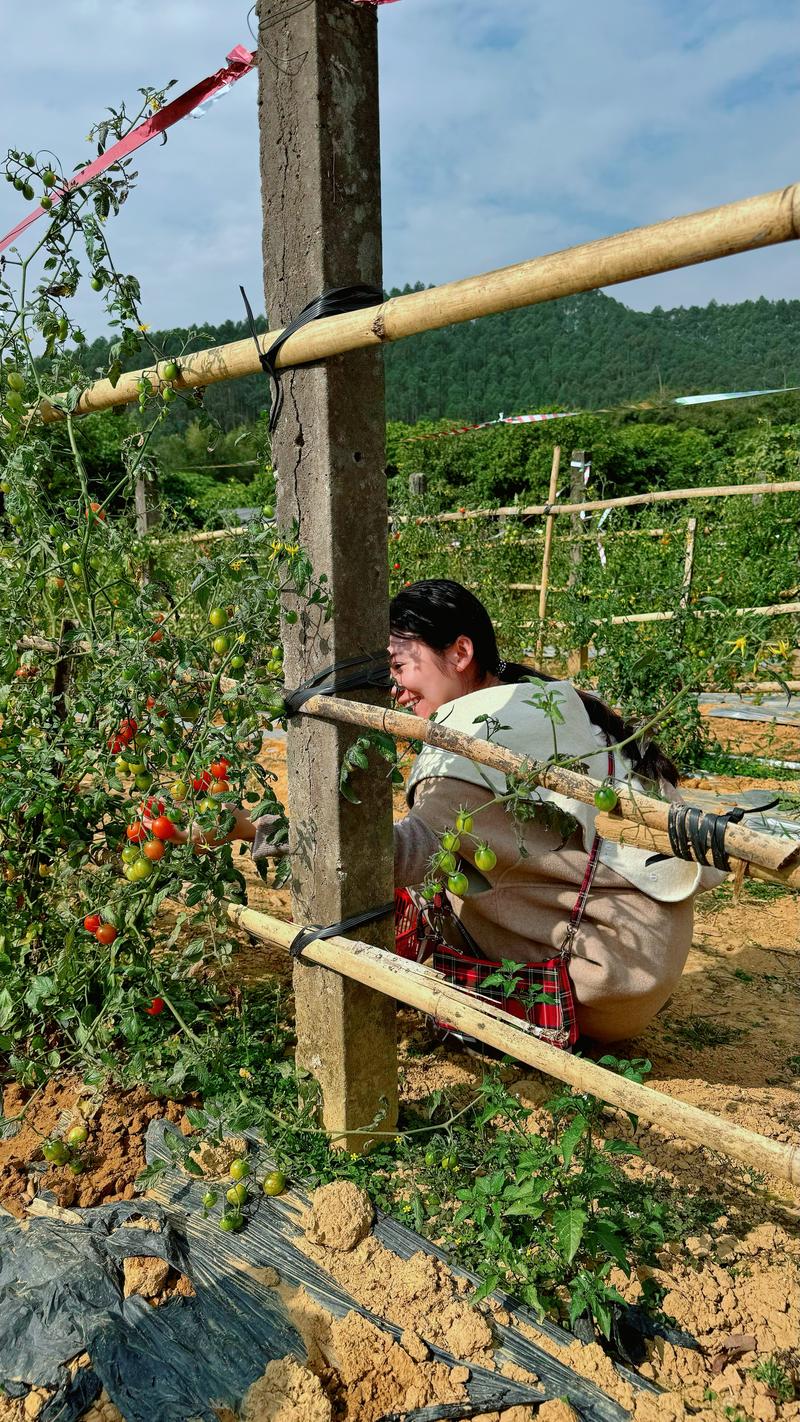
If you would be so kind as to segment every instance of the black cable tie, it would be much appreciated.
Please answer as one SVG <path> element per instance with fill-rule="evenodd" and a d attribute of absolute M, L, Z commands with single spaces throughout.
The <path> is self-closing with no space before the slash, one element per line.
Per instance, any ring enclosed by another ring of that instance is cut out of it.
<path fill-rule="evenodd" d="M 375 652 L 340 660 L 324 668 L 292 691 L 284 692 L 285 713 L 288 719 L 295 715 L 306 701 L 315 695 L 335 695 L 358 689 L 373 689 L 388 690 L 392 686 L 387 652 Z"/>
<path fill-rule="evenodd" d="M 730 824 L 739 823 L 747 812 L 746 807 L 735 807 L 723 814 L 703 813 L 699 807 L 677 803 L 672 803 L 668 809 L 668 833 L 672 852 L 675 857 L 709 866 L 709 852 L 713 866 L 723 872 L 730 872 L 730 861 L 725 849 L 725 829 Z M 648 864 L 657 862 L 661 855 L 647 860 Z"/>
<path fill-rule="evenodd" d="M 290 955 L 296 960 L 300 960 L 304 949 L 314 940 L 324 940 L 350 931 L 367 923 L 378 920 L 395 911 L 394 898 L 390 903 L 355 914 L 327 927 L 311 926 L 302 929 L 297 933 L 289 946 Z"/>
<path fill-rule="evenodd" d="M 366 284 L 358 284 L 350 286 L 326 289 L 320 296 L 309 302 L 295 318 L 289 322 L 266 352 L 262 351 L 256 330 L 254 316 L 244 289 L 240 284 L 240 289 L 246 309 L 248 322 L 257 349 L 260 365 L 271 381 L 273 393 L 268 426 L 270 435 L 274 432 L 283 405 L 283 394 L 280 374 L 276 364 L 280 350 L 289 337 L 306 324 L 321 318 L 353 312 L 368 307 L 382 304 L 385 298 L 382 289 Z"/>

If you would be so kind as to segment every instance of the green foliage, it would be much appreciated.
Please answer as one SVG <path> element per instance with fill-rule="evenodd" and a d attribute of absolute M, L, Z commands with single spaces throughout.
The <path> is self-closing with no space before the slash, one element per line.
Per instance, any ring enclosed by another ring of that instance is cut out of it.
<path fill-rule="evenodd" d="M 759 1360 L 751 1370 L 752 1376 L 766 1385 L 777 1402 L 784 1403 L 792 1401 L 796 1395 L 794 1383 L 789 1373 L 775 1357 L 770 1356 Z"/>
<path fill-rule="evenodd" d="M 283 713 L 281 619 L 311 605 L 323 622 L 330 614 L 323 578 L 317 582 L 293 531 L 281 538 L 271 518 L 260 517 L 235 541 L 199 545 L 178 537 L 167 508 L 157 538 L 137 536 L 134 502 L 137 479 L 157 480 L 153 449 L 163 431 L 165 410 L 181 400 L 164 382 L 141 389 L 138 420 L 76 420 L 74 410 L 89 378 L 69 347 L 69 335 L 81 346 L 67 303 L 89 271 L 102 284 L 106 306 L 121 335 L 108 352 L 110 379 L 138 341 L 137 282 L 116 272 L 97 212 L 119 206 L 130 190 L 128 163 L 115 165 L 113 187 L 93 181 L 59 205 L 29 257 L 10 257 L 0 275 L 0 596 L 4 612 L 0 638 L 0 979 L 0 1042 L 5 1072 L 36 1086 L 58 1067 L 76 1065 L 97 1077 L 125 1069 L 173 1093 L 203 1086 L 199 1065 L 213 1052 L 224 995 L 193 978 L 200 966 L 229 959 L 233 945 L 225 901 L 243 900 L 244 881 L 228 838 L 237 823 L 232 805 L 281 815 L 270 780 L 253 754 L 253 741 Z M 62 416 L 55 427 L 35 418 L 38 403 L 47 400 Z M 185 1046 L 175 1051 L 174 1030 Z"/>

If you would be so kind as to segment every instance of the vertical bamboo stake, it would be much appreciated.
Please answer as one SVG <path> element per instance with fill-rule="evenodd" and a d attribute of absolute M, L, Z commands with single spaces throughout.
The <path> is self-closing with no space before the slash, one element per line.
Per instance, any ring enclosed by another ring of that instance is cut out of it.
<path fill-rule="evenodd" d="M 582 450 L 573 450 L 571 455 L 570 470 L 570 497 L 573 504 L 579 504 L 585 497 L 584 475 L 587 463 L 586 451 Z M 570 520 L 574 537 L 570 550 L 570 560 L 571 566 L 567 582 L 568 588 L 575 585 L 583 555 L 583 549 L 580 535 L 583 527 L 581 513 L 572 513 Z M 583 645 L 570 651 L 567 661 L 568 673 L 571 677 L 588 666 L 588 645 Z"/>
<path fill-rule="evenodd" d="M 544 620 L 546 611 L 554 522 L 554 516 L 549 512 L 546 519 L 538 613 L 539 625 L 536 648 L 536 661 L 538 665 L 542 657 L 544 638 Z M 560 465 L 561 445 L 555 445 L 553 452 L 547 502 L 551 507 L 556 498 Z"/>
<path fill-rule="evenodd" d="M 696 527 L 697 523 L 696 517 L 690 517 L 687 522 L 686 546 L 680 605 L 683 609 L 687 606 L 688 602 L 692 578 Z"/>

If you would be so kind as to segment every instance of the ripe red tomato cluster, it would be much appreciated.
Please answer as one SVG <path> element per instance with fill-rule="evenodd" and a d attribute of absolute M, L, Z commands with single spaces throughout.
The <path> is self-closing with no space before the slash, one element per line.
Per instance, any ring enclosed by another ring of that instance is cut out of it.
<path fill-rule="evenodd" d="M 118 935 L 118 931 L 114 925 L 103 921 L 98 913 L 92 913 L 84 917 L 84 929 L 91 934 L 104 946 L 108 946 L 114 942 Z"/>
<path fill-rule="evenodd" d="M 220 757 L 211 762 L 207 770 L 203 770 L 199 776 L 193 777 L 192 782 L 193 790 L 198 794 L 222 795 L 230 791 L 230 784 L 226 778 L 229 765 L 228 759 Z"/>
<path fill-rule="evenodd" d="M 128 717 L 122 720 L 117 731 L 108 741 L 108 748 L 115 755 L 120 754 L 125 747 L 129 745 L 134 738 L 138 730 L 138 724 L 135 719 Z"/>

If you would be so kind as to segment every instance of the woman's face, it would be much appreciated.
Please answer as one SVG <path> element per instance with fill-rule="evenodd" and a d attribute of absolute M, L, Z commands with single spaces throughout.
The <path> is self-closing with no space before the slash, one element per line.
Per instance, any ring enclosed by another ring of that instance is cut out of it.
<path fill-rule="evenodd" d="M 420 640 L 391 635 L 389 641 L 390 671 L 395 683 L 393 694 L 398 704 L 413 711 L 422 718 L 427 718 L 442 705 L 474 690 L 477 680 L 471 639 L 461 636 L 448 648 L 439 653 Z"/>

